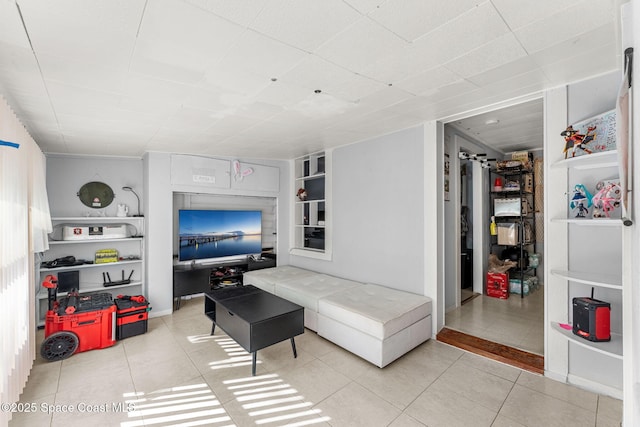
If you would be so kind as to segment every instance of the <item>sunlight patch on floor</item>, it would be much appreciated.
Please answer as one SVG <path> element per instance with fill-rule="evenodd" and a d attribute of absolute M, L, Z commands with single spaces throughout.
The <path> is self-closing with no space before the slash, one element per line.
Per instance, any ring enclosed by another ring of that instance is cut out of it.
<path fill-rule="evenodd" d="M 237 400 L 247 412 L 257 425 L 263 425 L 274 424 L 280 426 L 301 426 L 327 422 L 332 418 L 322 415 L 321 409 L 312 409 L 313 403 L 305 400 L 296 389 L 282 379 L 276 374 L 266 374 L 264 375 L 228 380 L 223 383 L 227 385 L 228 390 L 232 391 Z"/>

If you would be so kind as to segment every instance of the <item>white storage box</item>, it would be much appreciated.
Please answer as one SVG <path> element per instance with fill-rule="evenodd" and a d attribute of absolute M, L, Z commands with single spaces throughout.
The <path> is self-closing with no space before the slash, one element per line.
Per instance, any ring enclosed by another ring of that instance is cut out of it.
<path fill-rule="evenodd" d="M 126 224 L 113 224 L 111 225 L 93 225 L 89 226 L 83 225 L 64 225 L 62 231 L 62 240 L 88 240 L 111 239 L 124 238 L 128 237 L 127 232 Z"/>
<path fill-rule="evenodd" d="M 503 216 L 519 216 L 521 213 L 522 202 L 520 198 L 506 198 L 502 199 L 494 199 L 494 215 L 498 217 Z"/>

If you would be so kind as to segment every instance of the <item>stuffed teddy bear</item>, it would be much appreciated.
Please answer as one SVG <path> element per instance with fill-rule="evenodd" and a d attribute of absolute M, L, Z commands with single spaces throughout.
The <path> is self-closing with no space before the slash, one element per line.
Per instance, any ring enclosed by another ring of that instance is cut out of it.
<path fill-rule="evenodd" d="M 299 188 L 297 192 L 297 196 L 300 201 L 306 201 L 307 199 L 307 193 L 305 189 L 303 188 Z"/>

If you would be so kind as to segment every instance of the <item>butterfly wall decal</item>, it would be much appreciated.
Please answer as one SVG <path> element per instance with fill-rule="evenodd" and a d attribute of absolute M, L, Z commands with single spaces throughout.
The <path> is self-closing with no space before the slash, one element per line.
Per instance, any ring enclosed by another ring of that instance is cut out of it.
<path fill-rule="evenodd" d="M 234 178 L 235 181 L 242 181 L 245 177 L 250 175 L 254 172 L 253 168 L 249 167 L 243 170 L 242 169 L 240 162 L 238 160 L 234 160 L 233 162 Z"/>

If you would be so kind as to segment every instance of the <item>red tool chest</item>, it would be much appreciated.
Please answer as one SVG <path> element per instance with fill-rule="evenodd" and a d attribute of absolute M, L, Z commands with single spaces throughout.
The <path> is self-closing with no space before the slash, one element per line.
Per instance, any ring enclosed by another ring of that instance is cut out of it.
<path fill-rule="evenodd" d="M 509 295 L 509 273 L 498 273 L 488 272 L 487 275 L 486 292 L 487 296 L 504 299 L 508 299 Z"/>
<path fill-rule="evenodd" d="M 107 293 L 85 295 L 72 295 L 60 299 L 57 308 L 47 312 L 45 324 L 45 336 L 48 337 L 54 333 L 62 331 L 73 332 L 78 338 L 78 347 L 75 353 L 109 347 L 115 344 L 116 337 L 115 330 L 115 318 L 114 314 L 116 310 L 111 294 Z"/>
<path fill-rule="evenodd" d="M 120 340 L 126 338 L 137 335 L 143 334 L 147 332 L 149 304 L 148 301 L 138 302 L 131 299 L 116 298 L 115 303 L 117 308 L 116 313 L 116 339 Z"/>

